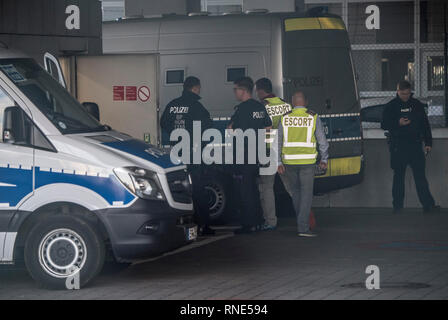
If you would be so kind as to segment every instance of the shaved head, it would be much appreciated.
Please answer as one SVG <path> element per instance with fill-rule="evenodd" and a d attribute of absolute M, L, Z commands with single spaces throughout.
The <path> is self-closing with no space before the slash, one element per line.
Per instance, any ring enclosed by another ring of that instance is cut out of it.
<path fill-rule="evenodd" d="M 292 97 L 292 102 L 294 106 L 305 106 L 307 105 L 307 101 L 306 96 L 304 92 L 300 90 L 296 90 L 298 91 L 295 91 Z"/>

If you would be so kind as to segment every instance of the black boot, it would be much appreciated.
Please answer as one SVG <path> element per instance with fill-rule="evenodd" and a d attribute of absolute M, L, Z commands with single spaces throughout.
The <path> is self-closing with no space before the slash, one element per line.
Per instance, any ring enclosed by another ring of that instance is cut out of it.
<path fill-rule="evenodd" d="M 203 236 L 210 235 L 208 236 L 213 235 L 217 234 L 216 233 L 215 230 L 212 229 L 207 225 L 202 228 L 201 229 L 201 235 Z"/>
<path fill-rule="evenodd" d="M 243 227 L 234 231 L 235 234 L 250 234 L 255 232 L 255 228 L 252 226 L 243 226 Z"/>
<path fill-rule="evenodd" d="M 435 213 L 439 213 L 441 209 L 442 208 L 438 205 L 435 205 L 431 207 L 425 207 L 423 208 L 423 212 L 426 214 Z"/>

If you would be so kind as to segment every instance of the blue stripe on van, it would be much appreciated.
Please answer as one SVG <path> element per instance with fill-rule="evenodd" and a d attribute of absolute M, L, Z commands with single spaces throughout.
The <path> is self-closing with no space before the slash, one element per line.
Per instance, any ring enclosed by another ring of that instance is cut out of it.
<path fill-rule="evenodd" d="M 142 141 L 134 139 L 129 140 L 103 143 L 103 145 L 125 152 L 143 159 L 153 163 L 165 169 L 177 166 L 179 165 L 171 162 L 170 155 L 157 148 Z"/>
<path fill-rule="evenodd" d="M 91 190 L 103 197 L 111 206 L 115 202 L 123 202 L 124 205 L 128 204 L 135 199 L 135 196 L 130 193 L 113 174 L 106 178 L 98 176 L 79 175 L 75 174 L 42 171 L 36 166 L 36 182 L 35 189 L 39 188 L 43 186 L 58 183 L 66 183 L 81 186 Z"/>
<path fill-rule="evenodd" d="M 9 204 L 10 207 L 14 207 L 26 196 L 32 192 L 32 180 L 33 182 L 32 170 L 19 169 L 13 168 L 8 168 L 0 167 L 0 183 L 10 186 L 0 186 L 0 203 L 5 204 Z"/>
<path fill-rule="evenodd" d="M 125 205 L 136 199 L 118 180 L 113 174 L 108 177 L 81 175 L 70 173 L 66 173 L 41 171 L 39 167 L 35 167 L 35 174 L 36 179 L 35 186 L 36 189 L 48 185 L 62 183 L 71 184 L 84 187 L 91 190 L 101 196 L 111 205 L 115 202 L 121 202 Z M 7 184 L 14 186 L 0 186 L 0 203 L 8 203 L 10 207 L 14 207 L 25 197 L 32 192 L 32 170 L 15 169 L 9 168 L 0 168 L 0 183 Z"/>

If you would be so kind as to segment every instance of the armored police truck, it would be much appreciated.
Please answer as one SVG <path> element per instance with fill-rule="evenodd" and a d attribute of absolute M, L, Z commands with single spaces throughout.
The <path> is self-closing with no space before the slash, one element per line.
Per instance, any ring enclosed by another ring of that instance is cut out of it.
<path fill-rule="evenodd" d="M 272 80 L 275 93 L 288 101 L 294 89 L 303 89 L 309 97 L 309 106 L 321 116 L 330 144 L 330 158 L 328 171 L 316 180 L 316 192 L 321 193 L 355 185 L 361 182 L 363 164 L 362 135 L 359 111 L 360 107 L 348 35 L 341 17 L 328 15 L 254 13 L 217 16 L 172 16 L 143 19 L 127 19 L 103 24 L 103 50 L 105 54 L 155 54 L 158 58 L 158 89 L 161 108 L 180 93 L 185 76 L 192 75 L 199 77 L 202 83 L 202 102 L 210 112 L 217 128 L 223 129 L 236 104 L 232 92 L 233 80 L 246 74 L 255 80 L 266 76 Z M 210 185 L 210 190 L 217 200 L 211 201 L 214 214 L 219 212 L 219 201 L 222 191 L 216 181 Z M 168 135 L 162 132 L 161 143 L 167 145 Z"/>
<path fill-rule="evenodd" d="M 85 285 L 101 271 L 108 250 L 118 262 L 128 262 L 153 256 L 179 247 L 189 243 L 195 239 L 197 229 L 193 222 L 190 180 L 184 166 L 172 163 L 169 156 L 159 149 L 100 123 L 45 70 L 35 61 L 2 45 L 0 53 L 0 264 L 11 264 L 23 257 L 27 268 L 33 278 L 43 286 L 63 288 L 67 283 Z"/>
<path fill-rule="evenodd" d="M 294 89 L 303 89 L 309 97 L 309 107 L 320 115 L 330 144 L 330 156 L 328 169 L 324 174 L 319 172 L 315 187 L 315 193 L 322 193 L 347 187 L 360 183 L 363 169 L 362 133 L 359 110 L 360 106 L 347 31 L 341 18 L 333 15 L 289 14 L 259 14 L 232 14 L 220 16 L 197 15 L 183 16 L 170 15 L 161 17 L 128 19 L 103 23 L 103 55 L 94 57 L 89 56 L 70 58 L 60 57 L 64 70 L 74 79 L 77 100 L 98 102 L 105 122 L 138 138 L 146 137 L 157 145 L 168 145 L 169 135 L 158 128 L 159 116 L 168 102 L 181 94 L 183 81 L 189 75 L 200 77 L 202 85 L 202 103 L 210 112 L 216 128 L 224 130 L 237 102 L 233 98 L 233 81 L 239 77 L 247 75 L 255 80 L 265 76 L 272 80 L 275 93 L 288 101 Z M 212 218 L 221 218 L 228 201 L 228 194 L 225 186 L 226 176 L 224 166 L 217 166 L 210 170 L 207 189 L 210 195 L 210 206 Z"/>

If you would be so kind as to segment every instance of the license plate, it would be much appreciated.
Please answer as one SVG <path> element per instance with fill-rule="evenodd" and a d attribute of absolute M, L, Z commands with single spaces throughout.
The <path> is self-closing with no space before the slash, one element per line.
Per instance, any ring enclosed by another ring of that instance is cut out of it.
<path fill-rule="evenodd" d="M 187 240 L 190 241 L 195 240 L 197 238 L 198 232 L 198 228 L 197 226 L 193 226 L 195 227 L 187 228 Z"/>

